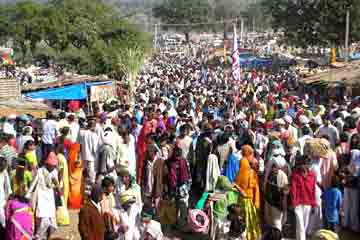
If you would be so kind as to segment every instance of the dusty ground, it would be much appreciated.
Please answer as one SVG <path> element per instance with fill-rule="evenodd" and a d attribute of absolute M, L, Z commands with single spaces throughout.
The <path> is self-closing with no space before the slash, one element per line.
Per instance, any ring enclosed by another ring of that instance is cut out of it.
<path fill-rule="evenodd" d="M 78 232 L 78 211 L 70 211 L 70 216 L 71 222 L 70 226 L 63 226 L 59 227 L 57 232 L 52 236 L 53 239 L 70 240 L 81 240 L 80 236 Z M 171 231 L 171 233 L 167 233 L 165 238 L 163 239 L 166 240 L 183 240 L 190 239 L 203 240 L 207 240 L 207 237 L 202 235 L 194 234 L 180 234 L 175 231 Z"/>
<path fill-rule="evenodd" d="M 69 226 L 63 227 L 59 227 L 58 231 L 53 235 L 53 238 L 55 238 L 67 240 L 80 240 L 80 236 L 77 229 L 78 221 L 78 211 L 71 211 L 70 213 L 71 221 L 71 225 Z M 201 240 L 205 240 L 209 239 L 205 236 L 196 234 L 180 234 L 175 231 L 170 231 L 170 233 L 167 233 L 165 238 L 163 239 L 166 240 L 194 240 L 192 239 Z M 360 238 L 360 234 L 357 234 L 345 231 L 341 233 L 341 240 L 359 240 Z M 293 238 L 295 234 L 293 229 L 289 229 L 289 233 L 288 234 L 290 238 L 287 239 L 295 239 Z"/>

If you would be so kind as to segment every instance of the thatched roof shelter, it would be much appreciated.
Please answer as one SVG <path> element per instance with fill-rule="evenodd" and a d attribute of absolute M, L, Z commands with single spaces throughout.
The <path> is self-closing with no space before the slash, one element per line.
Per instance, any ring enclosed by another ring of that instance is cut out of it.
<path fill-rule="evenodd" d="M 328 71 L 324 72 L 308 77 L 302 79 L 301 82 L 305 84 L 311 84 L 317 82 L 324 82 L 328 84 L 330 86 L 334 85 L 338 85 L 340 84 L 346 86 L 360 86 L 360 63 L 358 62 L 354 62 L 350 64 L 340 68 L 335 69 L 331 69 Z"/>

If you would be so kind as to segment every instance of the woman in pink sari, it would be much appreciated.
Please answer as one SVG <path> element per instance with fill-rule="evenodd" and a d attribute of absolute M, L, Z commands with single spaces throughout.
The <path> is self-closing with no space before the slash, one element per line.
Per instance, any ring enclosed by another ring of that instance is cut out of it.
<path fill-rule="evenodd" d="M 21 196 L 17 196 L 8 201 L 6 208 L 6 240 L 33 240 L 34 222 L 34 215 L 29 202 L 25 198 Z"/>

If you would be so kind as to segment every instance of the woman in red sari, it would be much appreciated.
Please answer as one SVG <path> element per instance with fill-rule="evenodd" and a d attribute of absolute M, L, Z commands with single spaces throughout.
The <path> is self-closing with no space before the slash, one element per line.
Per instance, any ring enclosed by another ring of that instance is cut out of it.
<path fill-rule="evenodd" d="M 147 150 L 147 138 L 149 134 L 155 132 L 155 127 L 156 125 L 152 119 L 152 118 L 151 114 L 148 119 L 144 119 L 143 127 L 142 128 L 139 135 L 136 148 L 137 152 L 137 180 L 138 184 L 141 184 L 141 180 L 143 175 L 143 168 L 146 150 Z"/>

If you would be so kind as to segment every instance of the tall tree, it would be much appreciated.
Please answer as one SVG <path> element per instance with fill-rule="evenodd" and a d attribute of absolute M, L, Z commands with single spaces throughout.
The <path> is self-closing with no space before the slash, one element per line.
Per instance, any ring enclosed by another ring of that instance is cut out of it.
<path fill-rule="evenodd" d="M 264 1 L 264 5 L 267 9 L 268 13 L 272 15 L 272 24 L 273 28 L 283 30 L 285 35 L 285 40 L 290 43 L 299 46 L 304 47 L 317 45 L 318 46 L 339 46 L 344 44 L 345 35 L 346 13 L 347 8 L 349 7 L 351 11 L 352 19 L 350 27 L 351 29 L 351 37 L 353 41 L 360 39 L 360 34 L 359 30 L 360 22 L 360 2 L 355 0 L 339 0 L 335 1 L 323 0 L 315 0 L 309 1 L 295 0 L 291 1 L 285 0 L 274 0 L 270 1 Z"/>
<path fill-rule="evenodd" d="M 208 22 L 209 10 L 210 8 L 208 0 L 170 0 L 162 2 L 162 4 L 154 8 L 154 12 L 155 16 L 160 18 L 164 24 L 173 24 L 172 28 L 176 28 L 177 30 L 182 31 L 185 35 L 188 42 L 190 38 L 190 34 L 191 30 L 196 29 L 202 28 L 205 26 L 197 23 Z M 175 25 L 177 24 L 186 24 L 184 25 Z"/>
<path fill-rule="evenodd" d="M 119 59 L 128 57 L 122 49 L 138 49 L 140 57 L 144 57 L 150 49 L 151 44 L 150 37 L 135 26 L 123 19 L 119 18 L 119 12 L 101 0 L 51 0 L 46 3 L 38 4 L 31 1 L 21 2 L 13 4 L 0 5 L 0 39 L 5 42 L 8 41 L 13 43 L 15 48 L 21 52 L 21 60 L 31 62 L 39 58 L 48 60 L 52 59 L 59 65 L 68 70 L 83 74 L 107 74 L 113 77 L 121 78 L 125 73 L 119 70 Z M 31 57 L 25 59 L 25 55 L 29 52 L 33 53 Z"/>

